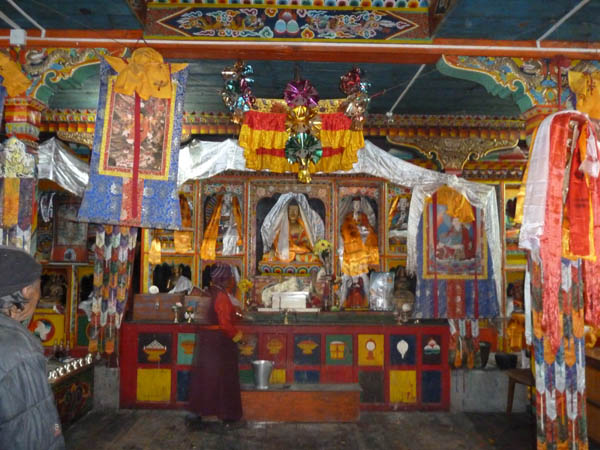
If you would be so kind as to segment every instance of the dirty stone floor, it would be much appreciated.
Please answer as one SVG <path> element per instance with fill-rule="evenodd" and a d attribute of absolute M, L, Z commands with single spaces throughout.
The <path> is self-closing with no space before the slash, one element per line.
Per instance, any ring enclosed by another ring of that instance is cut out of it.
<path fill-rule="evenodd" d="M 501 413 L 390 412 L 363 412 L 358 423 L 327 424 L 320 423 L 312 424 L 250 422 L 243 428 L 226 432 L 212 431 L 188 431 L 184 423 L 186 412 L 180 411 L 143 410 L 93 410 L 64 432 L 68 450 L 93 450 L 107 449 L 140 450 L 165 449 L 169 450 L 188 449 L 221 449 L 225 450 L 250 449 L 280 450 L 309 449 L 377 450 L 490 449 L 504 449 L 517 450 L 534 448 L 534 417 L 526 413 L 508 415 Z M 590 449 L 600 449 L 591 442 Z"/>

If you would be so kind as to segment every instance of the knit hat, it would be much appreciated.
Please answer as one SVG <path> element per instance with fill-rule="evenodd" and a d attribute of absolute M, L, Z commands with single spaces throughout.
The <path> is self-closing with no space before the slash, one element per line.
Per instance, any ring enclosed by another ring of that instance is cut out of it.
<path fill-rule="evenodd" d="M 0 246 L 0 296 L 11 294 L 20 290 L 25 287 L 30 285 L 41 277 L 41 265 L 30 255 L 24 251 L 10 246 Z"/>

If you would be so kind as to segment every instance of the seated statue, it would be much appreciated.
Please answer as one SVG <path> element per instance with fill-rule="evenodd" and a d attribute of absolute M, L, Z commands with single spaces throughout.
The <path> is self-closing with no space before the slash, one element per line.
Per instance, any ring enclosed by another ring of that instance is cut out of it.
<path fill-rule="evenodd" d="M 281 262 L 286 263 L 295 262 L 319 264 L 320 260 L 313 252 L 314 243 L 323 238 L 324 232 L 324 224 L 322 218 L 310 206 L 305 196 L 301 194 L 287 193 L 281 196 L 266 217 L 261 227 L 261 234 L 263 242 L 263 249 L 262 262 Z"/>

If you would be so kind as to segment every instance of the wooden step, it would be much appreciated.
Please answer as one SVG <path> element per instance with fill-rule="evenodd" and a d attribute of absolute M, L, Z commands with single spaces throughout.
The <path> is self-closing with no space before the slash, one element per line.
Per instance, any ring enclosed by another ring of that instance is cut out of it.
<path fill-rule="evenodd" d="M 286 422 L 357 422 L 360 414 L 359 410 L 361 389 L 359 384 L 285 384 L 283 385 L 272 385 L 266 390 L 259 390 L 253 385 L 243 385 L 241 394 L 244 418 L 249 421 Z"/>

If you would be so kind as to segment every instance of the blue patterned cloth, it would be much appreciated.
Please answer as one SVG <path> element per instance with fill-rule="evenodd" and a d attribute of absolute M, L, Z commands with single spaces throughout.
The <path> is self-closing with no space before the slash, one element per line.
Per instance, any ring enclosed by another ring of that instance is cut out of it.
<path fill-rule="evenodd" d="M 152 98 L 141 102 L 140 136 L 141 148 L 139 159 L 139 169 L 136 174 L 134 170 L 133 122 L 135 97 L 114 93 L 112 88 L 115 72 L 106 61 L 102 61 L 100 68 L 100 90 L 96 124 L 90 167 L 90 177 L 79 212 L 79 220 L 97 223 L 151 228 L 178 229 L 182 226 L 177 187 L 178 160 L 182 126 L 183 102 L 188 70 L 184 69 L 170 75 L 175 87 L 174 94 L 170 100 Z M 138 184 L 133 185 L 137 176 Z"/>

